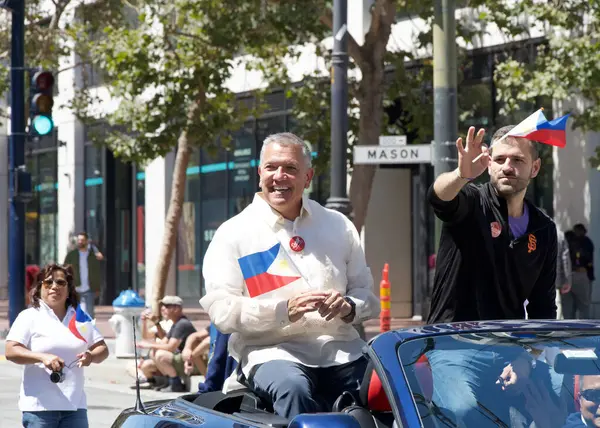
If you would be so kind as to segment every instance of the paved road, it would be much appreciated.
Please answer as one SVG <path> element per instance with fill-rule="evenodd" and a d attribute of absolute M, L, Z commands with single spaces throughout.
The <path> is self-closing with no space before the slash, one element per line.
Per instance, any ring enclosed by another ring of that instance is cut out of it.
<path fill-rule="evenodd" d="M 88 417 L 91 428 L 110 428 L 117 416 L 124 408 L 131 407 L 135 404 L 135 391 L 129 388 L 133 383 L 133 379 L 126 372 L 126 366 L 129 361 L 109 357 L 103 364 L 89 366 L 86 370 L 86 390 L 88 405 Z M 21 413 L 17 407 L 22 371 L 21 367 L 9 362 L 4 359 L 4 341 L 0 341 L 0 428 L 15 428 L 21 426 Z M 142 391 L 142 397 L 143 401 L 172 398 L 178 395 L 152 391 Z M 112 349 L 114 341 L 107 341 Z"/>

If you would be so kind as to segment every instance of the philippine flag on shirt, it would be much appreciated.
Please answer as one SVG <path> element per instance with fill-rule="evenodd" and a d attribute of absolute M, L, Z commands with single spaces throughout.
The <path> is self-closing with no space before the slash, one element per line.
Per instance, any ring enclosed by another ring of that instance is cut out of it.
<path fill-rule="evenodd" d="M 69 322 L 69 330 L 78 338 L 87 343 L 87 341 L 84 337 L 88 335 L 92 328 L 94 328 L 93 323 L 91 317 L 87 313 L 83 311 L 79 305 L 78 305 L 74 315 L 72 317 Z"/>
<path fill-rule="evenodd" d="M 288 259 L 287 254 L 279 242 L 267 250 L 255 253 L 239 258 L 238 260 L 250 297 L 256 297 L 283 287 L 301 278 L 301 276 Z"/>

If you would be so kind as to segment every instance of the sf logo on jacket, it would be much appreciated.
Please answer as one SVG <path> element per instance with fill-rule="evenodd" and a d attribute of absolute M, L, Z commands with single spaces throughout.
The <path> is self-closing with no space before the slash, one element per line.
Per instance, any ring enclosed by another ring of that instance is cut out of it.
<path fill-rule="evenodd" d="M 535 235 L 530 233 L 528 237 L 528 253 L 531 253 L 536 250 L 537 246 L 537 240 L 535 236 Z"/>

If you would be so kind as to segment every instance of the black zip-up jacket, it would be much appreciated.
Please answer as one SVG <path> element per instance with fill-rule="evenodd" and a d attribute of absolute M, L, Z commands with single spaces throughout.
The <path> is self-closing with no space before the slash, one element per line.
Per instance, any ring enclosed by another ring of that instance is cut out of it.
<path fill-rule="evenodd" d="M 555 286 L 557 255 L 557 233 L 555 224 L 549 217 L 528 201 L 529 221 L 526 234 L 516 239 L 512 236 L 508 222 L 508 212 L 506 200 L 498 197 L 491 183 L 478 186 L 468 183 L 453 200 L 446 202 L 438 198 L 431 185 L 428 192 L 428 198 L 437 217 L 443 221 L 439 249 L 437 256 L 431 307 L 427 323 L 525 318 L 524 301 L 528 300 L 527 312 L 530 319 L 556 319 Z"/>

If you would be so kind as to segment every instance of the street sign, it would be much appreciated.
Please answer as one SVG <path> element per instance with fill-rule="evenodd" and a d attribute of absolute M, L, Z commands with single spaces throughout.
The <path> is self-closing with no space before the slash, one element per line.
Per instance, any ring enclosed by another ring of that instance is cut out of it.
<path fill-rule="evenodd" d="M 354 164 L 404 164 L 427 163 L 431 163 L 431 145 L 408 145 L 404 146 L 400 145 L 389 146 L 383 145 L 373 146 L 354 146 Z"/>
<path fill-rule="evenodd" d="M 396 145 L 403 146 L 407 145 L 407 137 L 404 135 L 398 135 L 394 136 L 380 136 L 379 139 L 379 144 L 382 145 L 387 146 L 391 146 Z"/>

